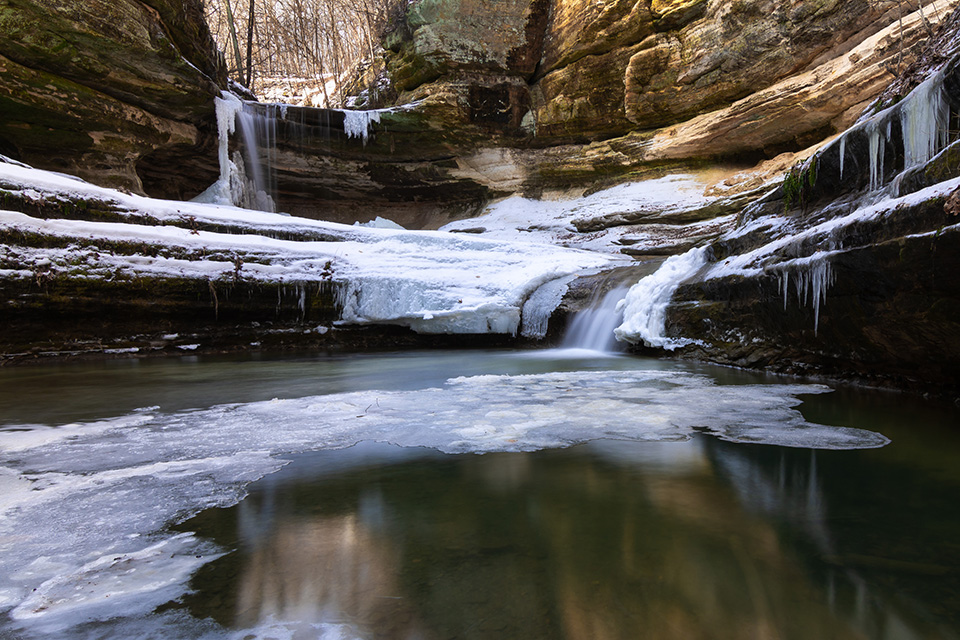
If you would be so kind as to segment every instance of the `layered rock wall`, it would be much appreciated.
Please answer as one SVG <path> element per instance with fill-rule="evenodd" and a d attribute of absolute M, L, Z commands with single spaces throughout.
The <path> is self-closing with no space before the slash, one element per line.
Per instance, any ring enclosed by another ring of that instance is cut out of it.
<path fill-rule="evenodd" d="M 457 140 L 450 150 L 459 165 L 450 175 L 474 180 L 494 193 L 521 191 L 535 195 L 546 189 L 590 188 L 669 168 L 684 169 L 710 162 L 754 163 L 786 152 L 801 153 L 849 126 L 870 102 L 915 59 L 919 46 L 957 2 L 942 0 L 920 6 L 885 0 L 807 2 L 676 0 L 547 0 L 481 3 L 470 0 L 432 0 L 412 4 L 406 23 L 389 35 L 386 68 L 400 103 L 419 102 L 436 134 Z M 492 167 L 488 161 L 494 148 L 503 162 Z"/>
<path fill-rule="evenodd" d="M 213 98 L 226 83 L 225 68 L 205 24 L 201 0 L 0 0 L 0 152 L 39 167 L 68 172 L 101 184 L 164 196 L 192 196 L 216 178 Z"/>

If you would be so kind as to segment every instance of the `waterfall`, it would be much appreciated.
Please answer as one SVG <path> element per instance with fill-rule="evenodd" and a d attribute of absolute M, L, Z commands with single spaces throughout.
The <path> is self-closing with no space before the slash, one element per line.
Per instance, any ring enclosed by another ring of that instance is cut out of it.
<path fill-rule="evenodd" d="M 218 130 L 218 152 L 220 175 L 216 182 L 194 199 L 194 201 L 222 205 L 229 205 L 274 212 L 273 189 L 266 177 L 272 175 L 272 163 L 269 159 L 275 146 L 276 134 L 276 119 L 253 113 L 249 106 L 233 94 L 224 91 L 215 101 Z M 230 137 L 239 129 L 246 155 L 238 152 L 230 153 Z M 266 173 L 260 160 L 262 146 L 266 149 L 268 159 Z M 261 138 L 265 140 L 265 144 L 261 145 Z"/>
<path fill-rule="evenodd" d="M 245 207 L 273 212 L 277 186 L 275 163 L 278 116 L 286 111 L 280 109 L 280 105 L 272 104 L 264 105 L 263 112 L 258 111 L 249 103 L 244 103 L 243 108 L 236 113 L 237 122 L 243 141 L 246 161 L 247 175 L 252 187 L 246 195 Z"/>
<path fill-rule="evenodd" d="M 629 289 L 629 285 L 619 285 L 603 293 L 604 286 L 599 287 L 588 308 L 576 313 L 568 327 L 561 347 L 571 349 L 575 348 L 601 352 L 612 352 L 621 350 L 613 331 L 622 322 L 622 312 L 619 308 L 619 304 L 625 297 Z"/>

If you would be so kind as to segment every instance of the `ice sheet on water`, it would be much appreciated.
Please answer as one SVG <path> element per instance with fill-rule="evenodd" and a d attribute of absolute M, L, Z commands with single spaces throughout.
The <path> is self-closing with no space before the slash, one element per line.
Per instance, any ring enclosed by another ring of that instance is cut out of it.
<path fill-rule="evenodd" d="M 730 441 L 841 449 L 884 446 L 888 440 L 877 433 L 809 424 L 796 409 L 798 395 L 828 391 L 817 385 L 717 385 L 709 377 L 680 371 L 634 371 L 566 372 L 514 376 L 496 375 L 456 378 L 439 387 L 410 391 L 368 391 L 219 406 L 175 413 L 148 412 L 69 429 L 66 439 L 36 438 L 31 431 L 0 431 L 0 463 L 4 480 L 30 484 L 13 503 L 5 505 L 0 522 L 0 610 L 7 610 L 26 638 L 40 628 L 56 627 L 64 638 L 70 625 L 120 616 L 152 624 L 148 610 L 185 592 L 188 574 L 217 552 L 189 535 L 173 535 L 164 528 L 208 507 L 235 504 L 242 496 L 246 484 L 280 468 L 285 462 L 277 456 L 307 450 L 346 447 L 365 440 L 451 452 L 531 451 L 602 438 L 652 442 L 684 441 L 699 431 Z"/>

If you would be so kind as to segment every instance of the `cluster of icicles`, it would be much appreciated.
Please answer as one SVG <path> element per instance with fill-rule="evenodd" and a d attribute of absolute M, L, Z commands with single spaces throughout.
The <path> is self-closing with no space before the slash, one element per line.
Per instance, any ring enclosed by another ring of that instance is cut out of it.
<path fill-rule="evenodd" d="M 838 147 L 840 179 L 843 178 L 847 136 L 854 131 L 863 131 L 868 139 L 869 189 L 872 198 L 885 195 L 884 191 L 887 186 L 897 187 L 897 179 L 886 182 L 885 161 L 887 145 L 893 141 L 893 123 L 898 119 L 901 127 L 904 164 L 902 173 L 927 163 L 947 146 L 950 109 L 943 83 L 945 71 L 941 70 L 924 81 L 899 103 L 863 120 L 842 135 L 835 143 Z M 820 308 L 826 300 L 827 289 L 833 284 L 834 276 L 829 260 L 830 252 L 819 252 L 812 257 L 794 265 L 795 274 L 793 281 L 799 304 L 809 303 L 814 309 L 814 330 L 818 331 Z M 785 269 L 778 275 L 785 310 L 790 279 L 789 271 Z"/>
<path fill-rule="evenodd" d="M 286 119 L 289 104 L 258 104 L 259 109 L 228 92 L 224 92 L 215 102 L 218 130 L 220 176 L 216 182 L 195 200 L 197 201 L 271 212 L 275 211 L 274 195 L 277 187 L 275 165 L 278 122 Z M 382 113 L 388 110 L 342 110 L 344 135 L 348 138 L 361 139 L 364 145 L 368 142 L 375 123 L 379 123 Z M 230 136 L 239 132 L 244 152 L 230 152 Z"/>
<path fill-rule="evenodd" d="M 944 70 L 928 78 L 899 103 L 862 120 L 822 151 L 827 153 L 835 144 L 838 148 L 840 178 L 843 179 L 848 136 L 854 132 L 864 134 L 868 142 L 869 189 L 863 203 L 876 202 L 898 189 L 899 179 L 887 180 L 886 158 L 889 145 L 896 143 L 893 126 L 898 120 L 901 130 L 904 164 L 902 173 L 927 163 L 947 146 L 950 109 L 944 86 Z M 689 344 L 690 340 L 667 338 L 665 334 L 665 314 L 673 293 L 681 282 L 692 277 L 708 264 L 698 249 L 687 254 L 668 259 L 660 270 L 634 286 L 621 306 L 626 310 L 623 324 L 615 330 L 619 339 L 670 349 Z M 836 278 L 830 260 L 838 247 L 823 247 L 812 255 L 767 268 L 778 277 L 780 290 L 786 310 L 791 287 L 800 306 L 810 305 L 814 312 L 814 332 L 818 333 L 820 311 Z M 816 155 L 809 162 L 818 162 Z"/>

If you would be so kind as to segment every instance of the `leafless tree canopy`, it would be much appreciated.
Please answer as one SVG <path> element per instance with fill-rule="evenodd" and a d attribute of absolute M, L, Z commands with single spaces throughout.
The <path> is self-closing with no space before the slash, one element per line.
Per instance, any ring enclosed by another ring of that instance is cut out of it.
<path fill-rule="evenodd" d="M 379 46 L 380 35 L 391 21 L 398 20 L 408 0 L 205 0 L 205 10 L 212 33 L 226 57 L 231 77 L 260 94 L 269 86 L 284 82 L 312 82 L 318 89 L 326 106 L 337 106 L 341 100 L 337 91 L 340 83 L 355 66 L 365 59 L 372 59 Z"/>

